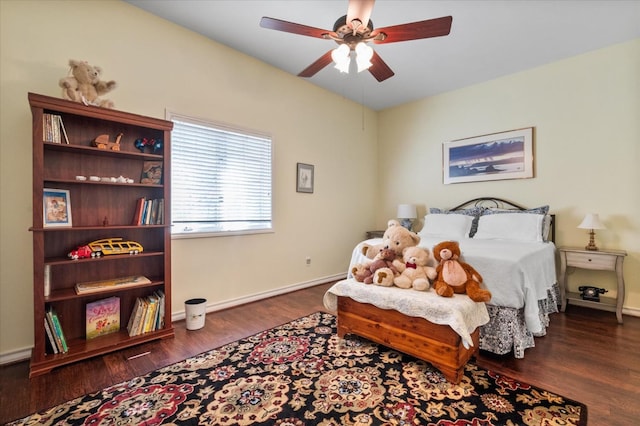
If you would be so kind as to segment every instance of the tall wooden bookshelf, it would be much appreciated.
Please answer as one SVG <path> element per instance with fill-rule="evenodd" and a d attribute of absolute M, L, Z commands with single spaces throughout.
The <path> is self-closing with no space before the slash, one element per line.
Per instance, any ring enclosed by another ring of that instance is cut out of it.
<path fill-rule="evenodd" d="M 53 368 L 156 339 L 174 337 L 171 320 L 170 149 L 172 122 L 68 101 L 51 97 L 28 93 L 33 122 L 33 224 L 32 229 L 33 241 L 34 345 L 30 367 L 30 377 L 47 373 Z M 86 339 L 85 312 L 86 304 L 112 296 L 120 297 L 120 331 L 90 340 Z M 131 337 L 127 331 L 127 325 L 137 299 L 146 297 L 160 290 L 165 294 L 164 324 L 153 331 Z M 66 255 L 73 249 L 97 240 L 117 237 L 140 243 L 144 250 L 136 255 L 122 254 L 72 260 Z M 51 226 L 51 220 L 45 225 L 43 196 L 45 188 L 68 191 L 72 226 Z M 75 289 L 75 283 L 113 279 L 139 275 L 147 276 L 152 282 L 132 287 L 114 288 L 95 293 L 77 295 Z M 137 225 L 133 217 L 140 198 L 163 199 L 163 224 Z M 44 326 L 46 311 L 52 307 L 57 313 L 69 348 L 67 353 L 53 353 Z M 67 139 L 61 132 L 60 143 L 46 141 L 47 116 L 51 114 L 61 117 Z M 143 164 L 149 161 L 162 162 L 162 180 L 158 183 L 141 183 Z M 100 135 L 108 135 L 109 141 L 115 141 L 120 133 L 119 150 L 97 148 L 92 142 Z M 142 139 L 161 141 L 154 149 L 150 147 L 137 148 L 135 142 Z M 130 182 L 111 177 L 134 179 Z"/>

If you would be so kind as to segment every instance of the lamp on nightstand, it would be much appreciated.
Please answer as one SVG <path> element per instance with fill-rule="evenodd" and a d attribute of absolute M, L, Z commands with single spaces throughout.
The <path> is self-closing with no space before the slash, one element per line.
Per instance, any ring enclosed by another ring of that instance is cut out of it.
<path fill-rule="evenodd" d="M 585 248 L 586 250 L 597 251 L 598 249 L 594 241 L 595 233 L 594 229 L 606 229 L 604 225 L 600 222 L 599 215 L 594 213 L 590 213 L 585 216 L 583 220 L 578 226 L 579 229 L 588 229 L 591 231 L 589 233 L 590 237 L 588 245 Z"/>
<path fill-rule="evenodd" d="M 415 205 L 409 204 L 399 204 L 397 211 L 397 218 L 401 220 L 401 225 L 410 231 L 412 227 L 412 220 L 417 218 L 417 210 Z"/>

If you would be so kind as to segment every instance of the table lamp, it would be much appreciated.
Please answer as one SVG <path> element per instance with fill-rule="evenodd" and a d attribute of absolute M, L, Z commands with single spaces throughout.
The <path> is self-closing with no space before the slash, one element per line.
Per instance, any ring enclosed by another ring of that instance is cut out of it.
<path fill-rule="evenodd" d="M 409 204 L 399 204 L 397 211 L 397 216 L 401 221 L 401 225 L 410 231 L 412 227 L 412 220 L 417 218 L 417 210 L 415 205 Z"/>
<path fill-rule="evenodd" d="M 588 229 L 591 231 L 589 233 L 590 237 L 588 245 L 585 248 L 586 250 L 597 251 L 598 249 L 594 241 L 595 233 L 594 229 L 606 229 L 604 225 L 600 222 L 599 215 L 594 213 L 590 213 L 585 216 L 583 220 L 578 226 L 579 229 Z"/>

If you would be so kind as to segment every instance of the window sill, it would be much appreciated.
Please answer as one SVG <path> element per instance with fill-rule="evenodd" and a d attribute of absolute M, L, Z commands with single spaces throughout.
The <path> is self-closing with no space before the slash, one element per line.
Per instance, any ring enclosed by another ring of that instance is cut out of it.
<path fill-rule="evenodd" d="M 171 239 L 177 239 L 204 238 L 257 234 L 270 233 L 275 233 L 271 223 L 250 223 L 244 222 L 242 223 L 229 223 L 209 224 L 205 225 L 199 224 L 181 224 L 173 225 Z M 183 230 L 178 233 L 177 229 Z"/>

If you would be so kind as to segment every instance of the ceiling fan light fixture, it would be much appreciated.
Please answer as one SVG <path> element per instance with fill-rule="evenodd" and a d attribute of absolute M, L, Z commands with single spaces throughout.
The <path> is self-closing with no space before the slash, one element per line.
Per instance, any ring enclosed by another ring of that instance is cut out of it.
<path fill-rule="evenodd" d="M 337 48 L 332 51 L 331 56 L 332 59 L 335 64 L 335 68 L 339 70 L 342 73 L 349 73 L 350 57 L 350 49 L 346 44 L 342 44 Z"/>
<path fill-rule="evenodd" d="M 337 69 L 343 73 L 349 73 L 351 66 L 351 51 L 355 52 L 356 63 L 353 67 L 359 72 L 367 69 L 378 82 L 382 82 L 395 75 L 393 71 L 372 48 L 364 43 L 372 42 L 378 44 L 395 43 L 405 41 L 439 37 L 449 35 L 453 18 L 449 16 L 374 29 L 373 23 L 370 16 L 376 0 L 348 0 L 347 14 L 342 16 L 335 21 L 333 31 L 268 17 L 261 17 L 260 26 L 264 28 L 305 36 L 334 41 L 340 46 L 336 49 L 328 51 L 299 73 L 298 76 L 308 78 L 313 76 L 333 61 Z"/>
<path fill-rule="evenodd" d="M 364 42 L 361 42 L 356 45 L 355 49 L 356 55 L 356 61 L 358 68 L 358 73 L 368 69 L 372 66 L 371 59 L 373 56 L 373 49 Z"/>

